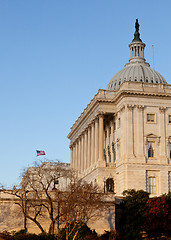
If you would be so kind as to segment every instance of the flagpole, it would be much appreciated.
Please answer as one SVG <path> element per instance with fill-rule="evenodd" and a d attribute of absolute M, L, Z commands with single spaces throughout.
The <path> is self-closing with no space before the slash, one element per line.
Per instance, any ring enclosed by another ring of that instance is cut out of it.
<path fill-rule="evenodd" d="M 35 150 L 35 166 L 36 168 L 36 163 L 37 157 L 36 159 L 37 155 L 37 150 Z"/>

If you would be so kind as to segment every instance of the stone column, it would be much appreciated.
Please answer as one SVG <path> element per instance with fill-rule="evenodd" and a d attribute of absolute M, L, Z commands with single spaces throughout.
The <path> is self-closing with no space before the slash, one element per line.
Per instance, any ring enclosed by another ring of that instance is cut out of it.
<path fill-rule="evenodd" d="M 70 146 L 70 158 L 71 168 L 73 168 L 73 148 L 74 147 Z"/>
<path fill-rule="evenodd" d="M 84 136 L 82 133 L 81 138 L 81 174 L 83 172 L 84 160 Z"/>
<path fill-rule="evenodd" d="M 75 171 L 75 144 L 73 144 L 73 159 L 72 157 L 73 164 L 73 168 Z"/>
<path fill-rule="evenodd" d="M 76 144 L 78 144 L 76 140 L 75 145 L 75 170 L 78 170 L 78 145 Z"/>
<path fill-rule="evenodd" d="M 88 130 L 88 154 L 87 165 L 88 169 L 90 167 L 91 159 L 91 128 L 89 125 Z"/>
<path fill-rule="evenodd" d="M 87 168 L 87 155 L 88 157 L 87 150 L 87 140 L 88 142 L 87 138 L 87 134 L 88 134 L 86 129 L 85 133 L 85 137 L 84 141 L 85 139 L 84 144 L 84 150 L 85 148 L 84 155 L 84 172 Z"/>
<path fill-rule="evenodd" d="M 95 122 L 95 162 L 99 161 L 98 160 L 99 146 L 99 138 L 98 140 L 99 136 L 99 131 L 98 127 L 99 123 L 98 124 L 98 120 L 96 117 Z"/>
<path fill-rule="evenodd" d="M 94 122 L 93 120 L 91 127 L 91 131 L 92 129 L 91 134 L 91 166 L 94 162 L 94 135 L 95 131 Z"/>
<path fill-rule="evenodd" d="M 79 137 L 78 142 L 78 172 L 82 171 L 81 170 L 81 137 Z"/>
<path fill-rule="evenodd" d="M 122 105 L 122 106 L 119 111 L 118 116 L 120 120 L 120 129 L 118 135 L 119 133 L 118 139 L 117 137 L 118 141 L 120 138 L 121 142 L 121 143 L 119 147 L 120 151 L 120 155 L 119 160 L 118 158 L 120 164 L 124 161 L 125 157 L 125 152 L 126 146 L 125 141 L 126 143 L 125 138 L 125 124 L 123 123 L 126 123 L 125 116 L 125 105 Z"/>
<path fill-rule="evenodd" d="M 104 161 L 104 128 L 103 124 L 104 125 L 103 121 L 104 117 L 103 114 L 100 114 L 99 117 L 99 161 L 102 162 Z"/>
<path fill-rule="evenodd" d="M 161 139 L 160 140 L 160 161 L 161 163 L 165 163 L 165 162 L 167 159 L 166 142 L 166 128 L 165 113 L 166 108 L 164 107 L 159 107 L 160 116 L 159 119 L 159 130 Z"/>
<path fill-rule="evenodd" d="M 133 47 L 133 57 L 135 57 L 135 47 Z"/>
<path fill-rule="evenodd" d="M 138 105 L 137 108 L 137 130 L 136 128 L 137 134 L 137 145 L 136 150 L 137 148 L 137 153 L 138 157 L 143 157 L 143 159 L 145 155 L 144 146 L 144 119 L 143 112 L 144 106 L 140 105 Z"/>
<path fill-rule="evenodd" d="M 144 59 L 144 48 L 142 48 L 142 56 Z"/>
<path fill-rule="evenodd" d="M 135 106 L 131 105 L 128 104 L 127 107 L 127 154 L 128 158 L 133 158 L 134 156 L 134 136 L 133 136 L 134 134 L 133 129 L 134 131 L 133 126 L 133 107 Z"/>

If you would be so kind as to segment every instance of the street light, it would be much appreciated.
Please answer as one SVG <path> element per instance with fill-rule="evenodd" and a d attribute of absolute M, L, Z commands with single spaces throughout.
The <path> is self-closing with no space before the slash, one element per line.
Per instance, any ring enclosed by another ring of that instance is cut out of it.
<path fill-rule="evenodd" d="M 24 189 L 24 199 L 25 197 L 24 206 L 24 225 L 25 233 L 27 233 L 27 202 L 28 198 L 27 200 L 27 194 L 29 191 Z"/>
<path fill-rule="evenodd" d="M 56 174 L 54 174 L 54 186 L 52 190 L 57 190 L 56 185 L 60 184 L 59 183 L 59 181 L 60 180 L 56 179 Z M 58 220 L 57 221 L 58 231 L 59 233 L 59 212 L 60 208 L 59 199 L 59 187 L 58 190 Z"/>

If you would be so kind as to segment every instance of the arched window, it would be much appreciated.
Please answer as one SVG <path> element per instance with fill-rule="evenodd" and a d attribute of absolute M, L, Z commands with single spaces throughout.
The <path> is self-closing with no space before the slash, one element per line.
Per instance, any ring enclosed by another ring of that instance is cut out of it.
<path fill-rule="evenodd" d="M 154 157 L 154 142 L 148 142 L 148 158 L 153 157 Z"/>
<path fill-rule="evenodd" d="M 114 183 L 113 178 L 108 178 L 106 181 L 106 191 L 109 192 L 114 192 Z"/>

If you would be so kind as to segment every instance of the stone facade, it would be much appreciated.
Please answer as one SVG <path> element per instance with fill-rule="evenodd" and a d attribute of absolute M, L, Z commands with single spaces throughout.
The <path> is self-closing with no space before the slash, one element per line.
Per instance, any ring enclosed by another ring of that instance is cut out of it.
<path fill-rule="evenodd" d="M 136 21 L 136 29 L 132 43 L 129 45 L 130 49 L 130 59 L 123 69 L 114 76 L 109 83 L 106 90 L 99 90 L 72 127 L 68 137 L 70 139 L 71 159 L 71 167 L 76 170 L 79 176 L 87 181 L 99 185 L 104 191 L 115 192 L 117 196 L 122 196 L 123 191 L 127 189 L 142 189 L 151 193 L 151 196 L 157 196 L 170 191 L 171 167 L 171 88 L 166 81 L 156 70 L 150 68 L 150 65 L 144 60 L 144 51 L 145 45 L 140 38 L 138 21 Z"/>
<path fill-rule="evenodd" d="M 169 192 L 170 185 L 171 159 L 170 161 L 171 142 L 171 124 L 169 121 L 171 114 L 171 90 L 170 85 L 133 82 L 124 82 L 116 92 L 108 90 L 100 90 L 74 125 L 69 136 L 71 140 L 70 149 L 71 147 L 71 166 L 78 171 L 79 176 L 89 182 L 96 183 L 103 188 L 107 179 L 112 178 L 114 181 L 114 192 L 118 195 L 122 195 L 123 190 L 133 188 L 138 189 L 142 189 L 146 191 L 151 191 L 152 195 L 158 195 Z M 149 144 L 152 144 L 151 153 Z M 149 182 L 153 179 L 153 183 Z"/>

